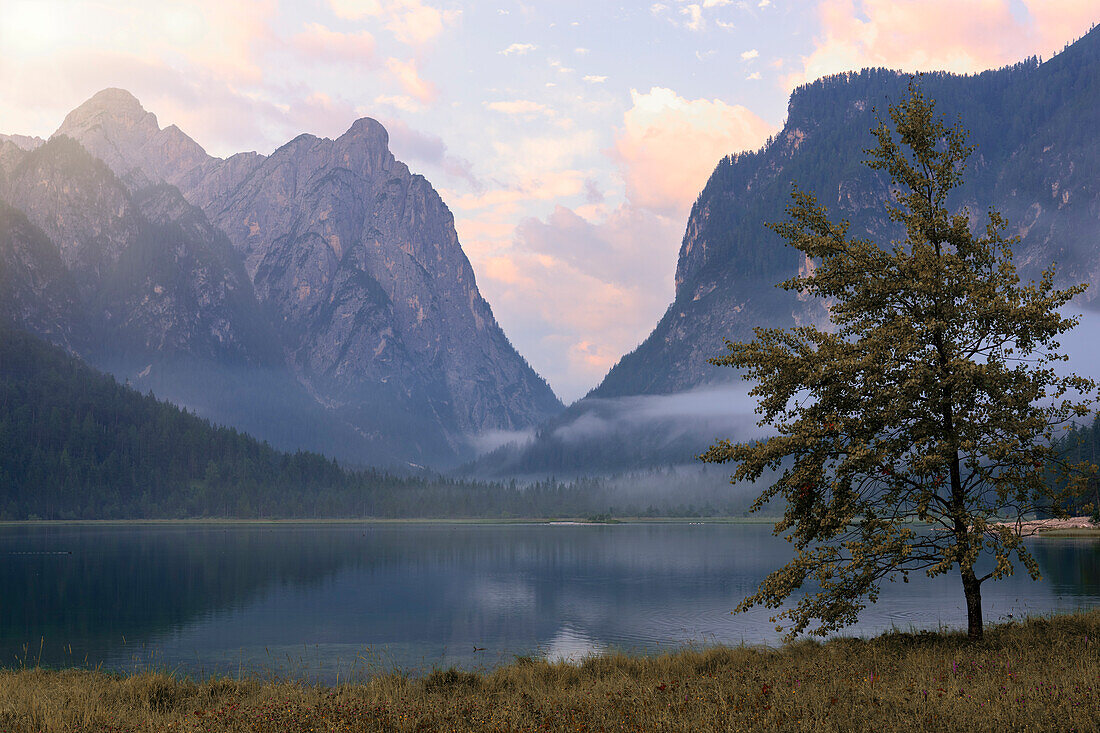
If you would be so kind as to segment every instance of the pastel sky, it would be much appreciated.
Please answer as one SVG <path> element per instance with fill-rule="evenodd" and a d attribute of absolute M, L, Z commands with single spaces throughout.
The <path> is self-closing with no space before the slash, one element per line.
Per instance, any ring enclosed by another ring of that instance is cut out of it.
<path fill-rule="evenodd" d="M 388 128 L 395 154 L 434 183 L 455 215 L 460 240 L 475 269 L 480 289 L 515 346 L 567 402 L 584 395 L 623 354 L 644 339 L 672 299 L 675 262 L 690 206 L 721 156 L 760 145 L 783 125 L 789 93 L 797 85 L 825 74 L 869 66 L 972 72 L 1005 65 L 1036 53 L 1045 59 L 1088 31 L 1100 15 L 1096 0 L 664 0 L 657 2 L 604 2 L 600 0 L 111 0 L 0 0 L 0 132 L 49 136 L 68 111 L 102 88 L 113 86 L 131 90 L 163 125 L 176 124 L 216 156 L 251 149 L 266 153 L 303 131 L 335 138 L 358 117 L 373 116 Z"/>

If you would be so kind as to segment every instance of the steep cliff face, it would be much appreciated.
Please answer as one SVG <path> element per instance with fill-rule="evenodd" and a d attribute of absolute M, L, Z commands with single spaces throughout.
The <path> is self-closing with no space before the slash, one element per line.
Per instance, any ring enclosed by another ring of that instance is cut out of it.
<path fill-rule="evenodd" d="M 271 333 L 264 359 L 288 367 L 312 399 L 374 448 L 357 458 L 376 461 L 379 454 L 417 462 L 447 463 L 470 454 L 470 438 L 484 431 L 528 428 L 562 409 L 559 400 L 509 343 L 477 289 L 473 271 L 458 242 L 452 215 L 430 184 L 392 156 L 385 129 L 373 119 L 361 119 L 335 141 L 303 134 L 268 156 L 245 152 L 223 160 L 212 157 L 175 127 L 164 128 L 127 92 L 109 88 L 69 114 L 47 148 L 72 138 L 93 155 L 87 171 L 70 165 L 68 183 L 58 171 L 44 172 L 19 158 L 34 155 L 0 141 L 0 179 L 8 179 L 5 196 L 53 239 L 86 297 L 107 274 L 123 267 L 125 251 L 142 250 L 146 261 L 160 262 L 194 298 L 173 298 L 208 319 L 199 329 L 230 343 L 238 332 Z M 157 304 L 165 299 L 164 285 L 147 279 L 154 293 L 137 290 L 111 302 L 111 316 L 148 335 L 146 347 L 167 348 L 176 325 Z M 257 296 L 260 307 L 234 314 L 212 305 L 216 293 L 228 304 L 241 287 Z M 205 243 L 201 262 L 172 247 L 180 240 Z M 109 171 L 115 175 L 113 186 L 77 185 L 83 178 Z M 225 359 L 193 343 L 185 349 L 217 362 Z M 142 249 L 135 242 L 156 241 L 157 246 Z"/>
<path fill-rule="evenodd" d="M 823 304 L 775 286 L 814 266 L 765 226 L 785 219 L 793 182 L 817 195 L 834 220 L 848 219 L 853 236 L 867 235 L 882 243 L 901 235 L 884 212 L 890 194 L 885 179 L 864 165 L 876 114 L 906 94 L 910 76 L 881 69 L 831 76 L 795 90 L 785 126 L 763 149 L 722 159 L 692 208 L 677 263 L 675 299 L 647 339 L 614 367 L 595 390 L 543 427 L 530 445 L 499 449 L 468 469 L 480 475 L 554 474 L 628 470 L 648 466 L 690 462 L 717 437 L 743 436 L 753 426 L 752 401 L 736 390 L 739 380 L 733 370 L 711 366 L 706 359 L 725 353 L 725 340 L 750 341 L 756 326 L 786 327 L 828 320 Z M 1041 66 L 1036 59 L 974 76 L 925 74 L 918 83 L 949 121 L 959 118 L 977 146 L 962 186 L 950 202 L 953 207 L 968 206 L 977 225 L 991 204 L 1001 211 L 1022 240 L 1013 250 L 1022 277 L 1028 280 L 1055 261 L 1060 284 L 1088 282 L 1092 287 L 1074 303 L 1090 308 L 1100 304 L 1100 142 L 1094 132 L 1100 125 L 1100 32 L 1098 28 Z M 710 407 L 727 401 L 725 425 Z"/>
<path fill-rule="evenodd" d="M 676 270 L 676 298 L 645 342 L 621 360 L 591 394 L 598 397 L 676 392 L 733 376 L 730 370 L 710 366 L 705 359 L 724 352 L 724 339 L 751 340 L 754 326 L 783 326 L 825 320 L 821 305 L 775 287 L 811 265 L 764 226 L 784 219 L 792 183 L 816 194 L 835 219 L 850 219 L 853 235 L 867 234 L 882 242 L 898 234 L 883 212 L 889 193 L 884 179 L 863 165 L 877 108 L 884 115 L 888 104 L 905 96 L 910 76 L 881 69 L 828 77 L 794 91 L 785 128 L 760 151 L 728 157 L 719 164 L 691 211 Z M 1035 60 L 973 76 L 926 74 L 918 82 L 947 120 L 961 119 L 977 148 L 969 164 L 966 184 L 956 192 L 952 205 L 969 207 L 977 224 L 991 204 L 1001 211 L 1022 239 L 1014 250 L 1022 275 L 1029 278 L 1056 261 L 1060 283 L 1100 283 L 1100 188 L 1096 183 L 1100 144 L 1088 131 L 1100 125 L 1100 30 L 1095 30 L 1059 55 L 1041 65 Z M 1100 288 L 1092 287 L 1080 301 L 1082 305 L 1097 300 Z"/>
<path fill-rule="evenodd" d="M 84 350 L 101 358 L 121 358 L 124 353 L 139 361 L 152 355 L 179 353 L 231 363 L 270 365 L 278 359 L 243 270 L 235 266 L 229 242 L 171 187 L 154 187 L 132 195 L 106 165 L 69 138 L 60 135 L 25 156 L 0 185 L 0 197 L 22 212 L 56 247 L 57 254 L 92 327 Z"/>
<path fill-rule="evenodd" d="M 361 119 L 336 141 L 301 135 L 264 160 L 219 210 L 207 210 L 238 248 L 261 299 L 275 310 L 292 362 L 307 383 L 342 406 L 386 396 L 406 403 L 415 413 L 431 415 L 456 434 L 470 434 L 489 429 L 514 429 L 534 424 L 560 407 L 547 386 L 514 352 L 477 289 L 473 272 L 458 242 L 452 216 L 430 184 L 392 156 L 384 128 L 372 119 Z"/>
<path fill-rule="evenodd" d="M 55 246 L 44 233 L 30 222 L 22 212 L 0 200 L 0 321 L 18 324 L 25 329 L 41 335 L 72 352 L 85 345 L 84 336 L 88 331 L 84 312 L 76 295 L 76 288 Z"/>

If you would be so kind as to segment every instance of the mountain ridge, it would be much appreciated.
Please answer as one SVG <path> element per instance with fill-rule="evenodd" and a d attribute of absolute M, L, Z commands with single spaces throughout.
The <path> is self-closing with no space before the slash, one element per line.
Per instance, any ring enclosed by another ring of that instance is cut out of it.
<path fill-rule="evenodd" d="M 122 186 L 106 183 L 97 191 L 110 201 L 89 201 L 79 216 L 51 217 L 18 166 L 29 153 L 0 141 L 0 178 L 8 181 L 0 197 L 32 213 L 31 219 L 61 241 L 67 265 L 91 276 L 115 265 L 119 252 L 138 239 L 121 217 L 98 221 L 92 211 L 122 209 L 139 200 L 158 226 L 188 227 L 189 235 L 231 252 L 233 262 L 222 263 L 225 273 L 243 272 L 242 285 L 251 290 L 266 324 L 264 340 L 278 352 L 278 358 L 302 388 L 335 422 L 351 426 L 363 441 L 377 446 L 371 457 L 444 464 L 471 457 L 475 437 L 485 431 L 527 429 L 563 408 L 551 388 L 513 348 L 478 289 L 472 268 L 459 243 L 451 213 L 430 183 L 392 156 L 385 127 L 372 118 L 360 118 L 335 140 L 300 134 L 267 156 L 247 152 L 224 159 L 212 157 L 174 125 L 161 129 L 156 117 L 124 90 L 106 88 L 69 113 L 45 147 L 58 147 L 71 139 L 112 172 Z M 140 364 L 99 360 L 117 374 L 136 381 L 146 377 Z M 216 371 L 221 356 L 199 353 Z M 159 386 L 171 390 L 173 377 L 165 376 Z M 87 292 L 89 276 L 77 277 Z M 232 424 L 232 415 L 211 416 Z M 60 221 L 77 232 L 69 237 Z"/>
<path fill-rule="evenodd" d="M 786 327 L 827 321 L 823 304 L 776 287 L 812 265 L 764 225 L 784 220 L 793 181 L 816 195 L 834 219 L 850 219 L 852 236 L 869 236 L 882 243 L 900 234 L 884 213 L 889 190 L 883 177 L 863 165 L 876 109 L 884 115 L 888 104 L 906 94 L 911 75 L 885 69 L 866 69 L 823 78 L 794 90 L 783 129 L 758 150 L 723 157 L 693 205 L 677 261 L 675 298 L 643 343 L 624 356 L 585 397 L 540 427 L 531 443 L 500 448 L 462 469 L 469 475 L 564 475 L 690 462 L 717 438 L 740 434 L 754 422 L 750 409 L 735 415 L 742 396 L 735 394 L 739 379 L 734 370 L 711 366 L 706 359 L 725 353 L 725 340 L 752 340 L 755 326 Z M 949 121 L 959 116 L 977 144 L 964 184 L 949 201 L 953 207 L 967 206 L 978 216 L 991 204 L 1000 210 L 1023 239 L 1014 251 L 1022 277 L 1032 277 L 1056 259 L 1062 286 L 1084 281 L 1093 285 L 1079 304 L 1095 310 L 1100 301 L 1100 190 L 1094 171 L 1100 170 L 1100 142 L 1089 132 L 1100 125 L 1100 28 L 1094 30 L 1042 65 L 1036 58 L 970 76 L 928 72 L 916 80 Z M 714 416 L 641 417 L 655 412 L 646 405 L 691 402 L 698 394 L 728 394 L 733 421 L 719 429 Z M 601 430 L 579 431 L 574 427 L 597 424 Z"/>
<path fill-rule="evenodd" d="M 854 233 L 888 239 L 895 231 L 880 213 L 888 193 L 883 177 L 862 166 L 862 148 L 869 144 L 870 134 L 852 135 L 851 130 L 871 130 L 875 109 L 884 114 L 888 103 L 904 94 L 911 75 L 885 69 L 866 69 L 819 79 L 793 91 L 784 128 L 761 149 L 723 158 L 692 207 L 677 263 L 675 298 L 648 338 L 615 365 L 589 395 L 596 397 L 671 393 L 726 379 L 705 361 L 724 352 L 724 339 L 752 339 L 752 326 L 822 322 L 826 314 L 820 306 L 774 287 L 806 267 L 807 263 L 762 224 L 783 220 L 792 180 L 818 195 L 833 217 L 851 218 Z M 976 215 L 992 204 L 1000 209 L 1024 240 L 1015 250 L 1022 275 L 1031 276 L 1058 259 L 1061 282 L 1100 282 L 1100 248 L 1088 244 L 1100 240 L 1100 227 L 1089 213 L 1099 200 L 1096 186 L 1080 175 L 1100 159 L 1100 146 L 1080 135 L 1100 122 L 1098 107 L 1085 100 L 1100 102 L 1100 30 L 1095 29 L 1041 65 L 1036 58 L 974 75 L 920 74 L 918 84 L 950 121 L 959 115 L 977 145 L 966 181 L 953 198 L 954 205 L 968 205 Z M 1088 305 L 1100 297 L 1100 289 L 1092 287 L 1081 302 Z"/>

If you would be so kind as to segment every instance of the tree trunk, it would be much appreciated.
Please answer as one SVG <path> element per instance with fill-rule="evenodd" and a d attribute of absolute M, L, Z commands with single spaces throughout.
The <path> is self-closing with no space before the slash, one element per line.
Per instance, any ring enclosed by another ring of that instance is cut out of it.
<path fill-rule="evenodd" d="M 961 568 L 961 572 L 965 597 L 967 606 L 968 630 L 968 638 L 972 641 L 980 641 L 983 637 L 983 622 L 980 583 L 975 574 L 972 567 L 968 568 Z"/>

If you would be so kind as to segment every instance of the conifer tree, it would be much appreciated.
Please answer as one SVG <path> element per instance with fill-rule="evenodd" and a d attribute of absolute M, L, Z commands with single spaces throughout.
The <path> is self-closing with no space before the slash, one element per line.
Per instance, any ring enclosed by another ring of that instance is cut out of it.
<path fill-rule="evenodd" d="M 784 610 L 774 619 L 793 636 L 805 631 L 824 634 L 854 622 L 865 605 L 876 601 L 883 579 L 908 581 L 909 573 L 959 574 L 965 595 L 970 639 L 982 638 L 981 585 L 1013 573 L 1015 559 L 1037 580 L 1040 570 L 1022 543 L 1018 524 L 1002 524 L 1039 511 L 1056 511 L 1084 486 L 1090 465 L 1069 465 L 1057 453 L 1057 431 L 1075 418 L 1089 414 L 1095 382 L 1075 375 L 1060 376 L 1053 367 L 1066 358 L 1057 339 L 1078 323 L 1058 311 L 1086 287 L 1055 288 L 1053 264 L 1037 282 L 1020 283 L 1004 218 L 993 209 L 977 234 L 969 210 L 949 211 L 947 197 L 963 180 L 966 161 L 972 150 L 961 122 L 947 128 L 913 82 L 908 97 L 888 110 L 891 124 L 879 118 L 867 165 L 889 177 L 893 201 L 885 205 L 890 219 L 905 230 L 902 239 L 882 243 L 850 235 L 847 221 L 833 222 L 813 195 L 794 188 L 787 221 L 769 226 L 816 265 L 811 271 L 780 285 L 828 303 L 830 328 L 756 329 L 752 343 L 727 342 L 728 352 L 709 361 L 741 370 L 759 401 L 760 425 L 772 428 L 773 437 L 737 444 L 722 439 L 700 457 L 707 462 L 735 462 L 733 481 L 757 481 L 769 470 L 778 478 L 754 501 L 754 512 L 775 498 L 786 504 L 774 531 L 794 543 L 795 559 L 769 576 L 737 609 L 758 605 Z M 1056 464 L 1066 480 L 1051 482 L 1047 471 Z M 814 585 L 792 605 L 786 602 L 799 588 Z"/>

